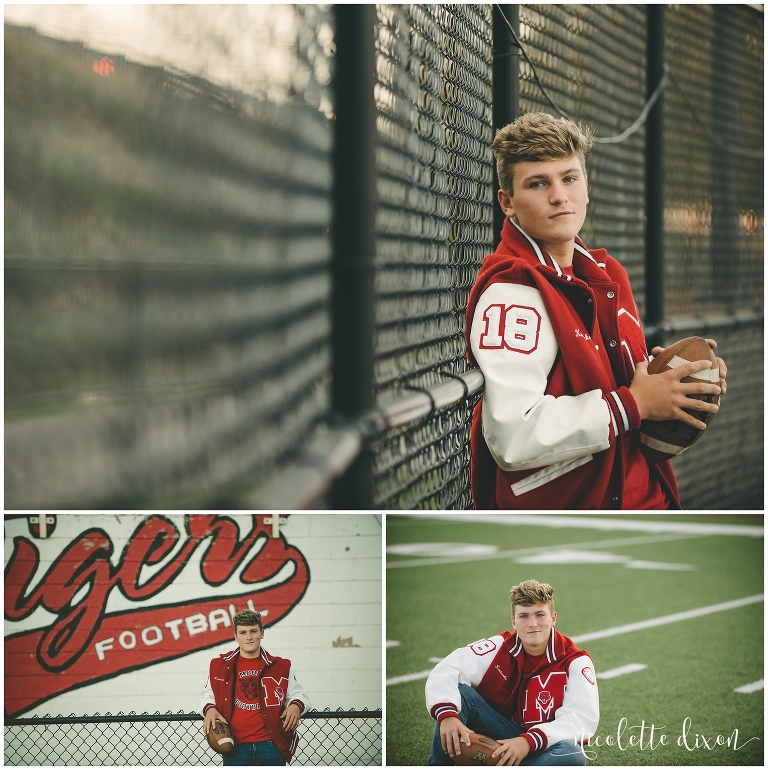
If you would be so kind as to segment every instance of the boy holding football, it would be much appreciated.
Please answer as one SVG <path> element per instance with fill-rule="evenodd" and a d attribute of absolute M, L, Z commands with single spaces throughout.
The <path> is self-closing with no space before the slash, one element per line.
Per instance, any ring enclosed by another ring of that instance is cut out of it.
<path fill-rule="evenodd" d="M 205 717 L 203 729 L 206 736 L 217 720 L 230 724 L 235 744 L 234 749 L 223 756 L 224 765 L 284 765 L 291 760 L 298 744 L 297 728 L 301 714 L 307 711 L 311 705 L 307 694 L 297 681 L 290 661 L 270 655 L 260 646 L 264 635 L 261 614 L 246 609 L 233 616 L 234 637 L 239 647 L 212 660 L 209 674 L 200 705 L 200 713 Z"/>
<path fill-rule="evenodd" d="M 707 426 L 683 409 L 714 413 L 719 407 L 705 397 L 725 392 L 726 366 L 718 359 L 721 383 L 680 381 L 710 366 L 710 361 L 692 361 L 659 375 L 649 375 L 645 340 L 626 270 L 603 249 L 588 250 L 577 235 L 585 219 L 589 198 L 584 156 L 593 144 L 589 131 L 566 119 L 557 119 L 545 113 L 530 113 L 498 131 L 493 144 L 500 186 L 497 198 L 507 218 L 497 252 L 485 258 L 466 307 L 469 359 L 483 370 L 485 393 L 474 414 L 472 429 L 472 492 L 476 508 L 529 509 L 664 509 L 681 507 L 670 460 L 651 464 L 639 450 L 638 429 L 642 420 L 678 420 L 700 430 Z"/>
<path fill-rule="evenodd" d="M 555 629 L 554 590 L 549 584 L 527 579 L 510 590 L 514 634 L 507 631 L 456 650 L 435 666 L 426 683 L 426 703 L 429 714 L 437 721 L 428 765 L 450 765 L 454 756 L 466 751 L 471 731 L 486 735 L 502 745 L 491 754 L 499 765 L 586 765 L 586 757 L 580 745 L 594 735 L 599 719 L 599 699 L 593 663 L 588 654 Z"/>

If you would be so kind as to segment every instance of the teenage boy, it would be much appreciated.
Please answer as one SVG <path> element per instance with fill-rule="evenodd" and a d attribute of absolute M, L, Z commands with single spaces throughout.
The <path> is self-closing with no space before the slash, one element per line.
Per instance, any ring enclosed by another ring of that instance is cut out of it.
<path fill-rule="evenodd" d="M 588 654 L 555 629 L 554 590 L 549 584 L 527 579 L 510 590 L 514 634 L 507 631 L 457 650 L 435 666 L 426 683 L 426 707 L 436 723 L 428 765 L 451 765 L 453 756 L 462 753 L 462 743 L 467 744 L 470 731 L 486 735 L 502 745 L 491 756 L 499 758 L 498 765 L 586 765 L 586 757 L 580 745 L 594 735 L 599 719 L 599 700 L 593 663 Z"/>
<path fill-rule="evenodd" d="M 725 392 L 726 365 L 719 359 L 721 383 L 681 383 L 681 379 L 711 366 L 708 361 L 691 362 L 659 375 L 648 375 L 646 343 L 625 269 L 603 249 L 588 250 L 577 236 L 585 219 L 589 198 L 584 156 L 593 143 L 588 130 L 544 113 L 530 113 L 498 131 L 493 144 L 500 186 L 497 198 L 506 216 L 498 251 L 485 259 L 469 297 L 467 316 L 468 357 L 483 370 L 486 390 L 473 416 L 471 481 L 475 508 L 528 509 L 664 509 L 681 507 L 671 461 L 650 464 L 639 450 L 638 430 L 642 420 L 678 420 L 702 430 L 706 425 L 682 409 L 716 412 L 719 406 L 695 399 L 697 395 Z"/>
<path fill-rule="evenodd" d="M 300 717 L 311 705 L 307 694 L 297 681 L 290 660 L 269 655 L 260 645 L 264 635 L 261 614 L 246 609 L 233 616 L 234 637 L 239 647 L 212 660 L 199 711 L 205 718 L 203 728 L 206 735 L 217 720 L 230 724 L 236 747 L 222 758 L 225 765 L 253 766 L 266 765 L 283 765 L 290 762 L 298 744 L 299 737 L 296 731 Z"/>

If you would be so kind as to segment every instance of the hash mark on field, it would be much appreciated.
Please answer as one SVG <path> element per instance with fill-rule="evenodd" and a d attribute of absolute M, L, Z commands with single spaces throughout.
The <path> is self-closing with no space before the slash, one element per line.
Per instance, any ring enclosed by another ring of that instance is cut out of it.
<path fill-rule="evenodd" d="M 386 680 L 386 685 L 388 686 L 403 683 L 420 679 L 426 679 L 433 669 L 430 669 L 425 671 L 394 677 Z"/>
<path fill-rule="evenodd" d="M 395 647 L 400 645 L 401 643 L 398 641 L 390 640 L 386 640 L 386 648 Z"/>
<path fill-rule="evenodd" d="M 640 671 L 648 668 L 647 664 L 642 664 L 632 663 L 600 673 L 596 673 L 597 679 L 612 679 L 623 675 Z"/>
<path fill-rule="evenodd" d="M 750 693 L 764 689 L 764 681 L 765 680 L 761 679 L 757 681 L 734 689 L 734 692 L 741 693 Z"/>

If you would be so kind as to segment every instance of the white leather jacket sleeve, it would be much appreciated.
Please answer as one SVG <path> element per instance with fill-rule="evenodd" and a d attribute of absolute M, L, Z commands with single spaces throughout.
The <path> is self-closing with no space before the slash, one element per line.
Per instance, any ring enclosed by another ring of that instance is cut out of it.
<path fill-rule="evenodd" d="M 561 707 L 555 711 L 554 721 L 539 724 L 535 727 L 545 733 L 549 746 L 564 740 L 580 742 L 590 739 L 595 733 L 599 720 L 599 698 L 593 663 L 587 655 L 574 659 L 570 664 L 568 670 L 568 679 Z"/>
<path fill-rule="evenodd" d="M 215 706 L 215 698 L 210 683 L 210 676 L 207 677 L 203 692 L 198 708 L 198 712 L 203 716 L 206 706 L 211 705 Z"/>
<path fill-rule="evenodd" d="M 434 705 L 447 703 L 454 704 L 456 713 L 460 712 L 461 699 L 458 687 L 461 683 L 474 688 L 478 686 L 504 643 L 504 636 L 498 635 L 488 639 L 484 639 L 454 651 L 435 666 L 428 676 L 425 688 L 427 710 L 431 713 Z"/>
<path fill-rule="evenodd" d="M 532 287 L 510 283 L 493 283 L 481 296 L 476 306 L 471 329 L 471 350 L 485 377 L 482 417 L 483 433 L 488 447 L 498 466 L 505 471 L 527 470 L 575 460 L 609 448 L 611 414 L 600 389 L 574 396 L 545 395 L 549 374 L 558 352 L 557 340 L 540 292 Z M 512 306 L 523 310 L 507 313 L 507 326 L 503 341 L 499 321 L 499 310 Z M 536 338 L 531 321 L 539 327 Z M 513 350 L 505 342 L 510 336 Z"/>
<path fill-rule="evenodd" d="M 297 701 L 302 704 L 301 711 L 302 715 L 311 709 L 311 703 L 308 695 L 302 686 L 297 681 L 294 671 L 293 666 L 291 666 L 289 677 L 289 681 L 288 692 L 284 702 L 286 708 L 292 701 Z"/>

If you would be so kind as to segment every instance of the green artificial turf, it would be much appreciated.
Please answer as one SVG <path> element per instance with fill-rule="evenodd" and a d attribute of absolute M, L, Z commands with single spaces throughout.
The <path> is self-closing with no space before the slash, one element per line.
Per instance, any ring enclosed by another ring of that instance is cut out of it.
<path fill-rule="evenodd" d="M 436 542 L 496 545 L 500 551 L 621 540 L 625 544 L 585 549 L 627 556 L 636 560 L 694 565 L 694 571 L 631 569 L 622 564 L 517 564 L 514 557 L 387 569 L 387 639 L 401 643 L 387 650 L 387 678 L 424 671 L 455 648 L 510 628 L 508 592 L 511 585 L 531 577 L 554 585 L 558 629 L 570 637 L 760 594 L 763 590 L 763 538 L 732 536 L 702 536 L 648 543 L 640 540 L 652 536 L 641 532 L 614 532 L 419 519 L 387 516 L 387 544 Z M 599 682 L 601 717 L 597 732 L 600 742 L 588 764 L 603 765 L 764 765 L 763 690 L 743 695 L 733 689 L 763 678 L 763 603 L 759 603 L 581 644 L 592 656 L 598 673 L 631 663 L 647 664 L 646 670 Z M 434 723 L 425 709 L 423 679 L 387 686 L 386 759 L 388 765 L 426 765 Z M 760 524 L 762 519 L 691 517 L 687 521 L 701 520 L 713 523 Z M 737 728 L 739 749 L 714 745 L 718 735 L 732 739 Z M 677 744 L 686 718 L 690 719 L 688 741 L 691 751 Z M 614 743 L 623 717 L 626 721 L 621 747 L 604 745 L 609 736 Z M 648 746 L 652 723 L 656 744 L 661 733 L 667 734 L 667 745 Z M 643 747 L 627 745 L 631 735 L 638 741 L 643 720 L 646 724 Z M 388 555 L 388 565 L 421 558 Z M 712 748 L 696 747 L 696 735 L 704 736 Z M 686 520 L 674 515 L 662 520 Z"/>

